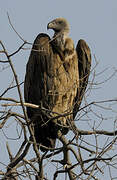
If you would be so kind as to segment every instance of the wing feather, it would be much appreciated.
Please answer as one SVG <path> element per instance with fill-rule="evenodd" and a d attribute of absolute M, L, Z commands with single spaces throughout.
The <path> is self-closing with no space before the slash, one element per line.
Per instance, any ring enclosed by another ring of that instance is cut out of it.
<path fill-rule="evenodd" d="M 51 61 L 51 57 L 52 50 L 49 44 L 50 39 L 48 35 L 44 34 L 39 34 L 35 40 L 33 45 L 32 50 L 30 55 L 29 60 L 27 64 L 26 71 L 24 87 L 24 95 L 25 101 L 31 103 L 41 105 L 41 103 L 43 100 L 43 99 L 47 94 L 47 86 L 49 82 L 47 84 L 47 75 L 49 74 L 48 69 L 50 68 L 46 67 L 50 65 L 51 64 L 47 63 Z M 35 110 L 31 108 L 27 108 L 27 112 L 30 119 L 33 115 L 33 110 L 35 114 Z"/>
<path fill-rule="evenodd" d="M 51 42 L 50 44 L 50 39 L 48 35 L 44 34 L 39 34 L 35 40 L 32 49 L 27 65 L 24 86 L 24 96 L 26 102 L 36 104 L 44 107 L 50 110 L 48 114 L 43 112 L 39 109 L 35 109 L 27 107 L 27 112 L 28 116 L 34 124 L 34 131 L 35 137 L 37 142 L 45 146 L 50 147 L 54 147 L 58 129 L 61 129 L 62 133 L 65 134 L 68 132 L 68 128 L 64 128 L 68 125 L 67 123 L 69 118 L 72 118 L 72 114 L 74 102 L 74 99 L 76 95 L 79 84 L 78 61 L 76 51 L 74 48 L 73 41 L 68 41 L 66 45 L 67 49 L 63 57 L 64 52 L 56 50 L 56 48 Z M 58 118 L 53 118 L 58 115 L 62 115 L 65 113 L 71 113 L 67 117 L 62 116 Z M 54 120 L 50 120 L 51 116 Z"/>
<path fill-rule="evenodd" d="M 79 39 L 76 49 L 78 57 L 78 61 L 79 77 L 79 87 L 77 91 L 77 94 L 75 98 L 75 103 L 73 115 L 74 117 L 74 119 L 78 111 L 82 101 L 83 97 L 85 93 L 86 88 L 88 83 L 89 73 L 90 75 L 91 63 L 91 52 L 89 47 L 85 41 L 81 39 L 80 41 Z"/>

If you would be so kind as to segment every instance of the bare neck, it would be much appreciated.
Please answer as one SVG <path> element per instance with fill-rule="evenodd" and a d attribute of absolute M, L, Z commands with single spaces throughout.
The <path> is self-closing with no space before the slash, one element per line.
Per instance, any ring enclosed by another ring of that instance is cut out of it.
<path fill-rule="evenodd" d="M 69 29 L 66 28 L 66 29 L 59 31 L 55 31 L 54 36 L 55 37 L 60 35 L 64 36 L 68 36 L 69 32 Z"/>
<path fill-rule="evenodd" d="M 56 47 L 61 50 L 64 51 L 65 43 L 68 33 L 59 31 L 60 32 L 55 32 L 53 38 L 53 42 Z"/>

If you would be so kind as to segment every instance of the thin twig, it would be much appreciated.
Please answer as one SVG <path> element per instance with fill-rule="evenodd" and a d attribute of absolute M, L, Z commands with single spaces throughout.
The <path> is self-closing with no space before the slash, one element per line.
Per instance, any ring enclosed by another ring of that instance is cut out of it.
<path fill-rule="evenodd" d="M 22 37 L 15 29 L 11 22 L 10 17 L 8 12 L 7 11 L 7 15 L 9 23 L 14 31 L 18 36 L 24 43 L 26 42 Z"/>
<path fill-rule="evenodd" d="M 18 53 L 27 42 L 25 41 L 16 51 L 9 55 L 9 57 L 10 57 Z"/>

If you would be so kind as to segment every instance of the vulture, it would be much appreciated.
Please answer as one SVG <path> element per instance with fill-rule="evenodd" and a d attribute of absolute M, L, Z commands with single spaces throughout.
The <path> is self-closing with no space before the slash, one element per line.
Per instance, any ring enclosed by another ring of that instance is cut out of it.
<path fill-rule="evenodd" d="M 73 121 L 78 111 L 83 97 L 88 83 L 88 78 L 90 73 L 91 61 L 91 53 L 89 48 L 85 41 L 80 39 L 75 49 L 73 40 L 69 36 L 69 24 L 66 19 L 62 18 L 58 18 L 48 23 L 47 28 L 54 30 L 54 35 L 51 39 L 46 33 L 40 33 L 36 38 L 33 44 L 32 48 L 26 68 L 26 72 L 24 84 L 24 94 L 25 102 L 34 104 L 39 105 L 40 108 L 27 107 L 27 114 L 30 121 L 32 125 L 36 142 L 39 148 L 43 151 L 54 150 L 58 132 L 59 130 L 64 135 L 66 135 L 69 129 L 70 121 Z"/>

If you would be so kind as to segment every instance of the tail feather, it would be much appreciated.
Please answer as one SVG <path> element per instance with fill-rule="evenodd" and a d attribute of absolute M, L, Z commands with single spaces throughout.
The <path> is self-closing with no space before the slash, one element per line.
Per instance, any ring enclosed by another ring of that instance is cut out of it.
<path fill-rule="evenodd" d="M 42 118 L 42 116 L 41 118 L 39 114 L 38 116 L 33 117 L 34 127 L 34 133 L 36 141 L 39 144 L 43 146 L 41 146 L 40 147 L 41 151 L 47 151 L 47 149 L 47 148 L 56 148 L 55 147 L 56 140 L 57 136 L 57 130 L 55 124 L 53 122 L 49 121 L 46 120 L 46 122 L 44 121 L 43 123 Z M 46 148 L 42 147 L 45 146 Z"/>

